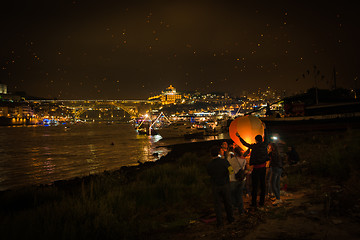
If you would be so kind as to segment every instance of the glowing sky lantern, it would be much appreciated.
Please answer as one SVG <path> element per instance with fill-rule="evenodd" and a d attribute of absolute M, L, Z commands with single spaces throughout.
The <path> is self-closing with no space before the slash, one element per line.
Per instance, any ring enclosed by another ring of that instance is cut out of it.
<path fill-rule="evenodd" d="M 232 140 L 244 150 L 247 150 L 247 147 L 243 146 L 240 141 L 238 137 L 236 136 L 236 132 L 238 132 L 243 139 L 248 143 L 252 144 L 255 143 L 255 137 L 256 135 L 260 135 L 264 137 L 264 133 L 265 125 L 259 118 L 249 115 L 251 116 L 247 116 L 239 117 L 233 120 L 230 125 L 229 130 L 229 134 Z"/>

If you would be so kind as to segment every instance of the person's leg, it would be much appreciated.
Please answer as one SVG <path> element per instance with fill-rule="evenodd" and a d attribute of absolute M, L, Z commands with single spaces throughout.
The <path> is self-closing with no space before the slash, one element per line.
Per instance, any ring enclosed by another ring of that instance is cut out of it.
<path fill-rule="evenodd" d="M 220 190 L 219 187 L 213 187 L 214 204 L 215 214 L 216 214 L 217 226 L 221 226 L 223 225 L 222 208 L 222 204 L 221 206 L 222 200 L 221 191 L 218 190 Z"/>
<path fill-rule="evenodd" d="M 278 168 L 278 171 L 276 176 L 275 183 L 277 190 L 277 195 L 278 193 L 277 199 L 280 199 L 280 182 L 282 171 L 282 169 L 280 168 Z"/>
<path fill-rule="evenodd" d="M 266 195 L 270 195 L 273 191 L 272 192 L 272 187 L 270 183 L 271 183 L 271 178 L 272 172 L 271 168 L 266 168 Z"/>
<path fill-rule="evenodd" d="M 252 199 L 251 206 L 256 207 L 257 203 L 257 198 L 258 182 L 259 173 L 258 175 L 258 169 L 254 169 L 252 172 L 252 179 L 251 177 L 252 181 Z"/>
<path fill-rule="evenodd" d="M 246 182 L 243 181 L 239 182 L 238 187 L 238 198 L 239 196 L 238 205 L 238 209 L 240 214 L 242 214 L 244 211 L 243 196 L 244 187 L 245 183 Z"/>
<path fill-rule="evenodd" d="M 271 179 L 271 184 L 273 191 L 274 194 L 277 199 L 278 194 L 277 196 L 276 180 L 277 176 L 276 178 L 277 172 L 276 170 L 273 166 L 272 170 Z"/>
<path fill-rule="evenodd" d="M 237 188 L 237 183 L 236 181 L 232 181 L 231 183 L 230 181 L 230 188 L 231 202 L 233 207 L 236 207 L 237 205 L 237 195 L 236 197 L 237 192 L 235 191 L 237 191 L 236 186 Z"/>
<path fill-rule="evenodd" d="M 230 184 L 226 184 L 223 188 L 223 195 L 224 205 L 227 217 L 228 222 L 230 223 L 234 221 L 233 212 L 231 201 L 230 190 Z"/>
<path fill-rule="evenodd" d="M 272 183 L 272 184 L 274 191 L 276 199 L 280 199 L 280 180 L 281 172 L 281 168 L 273 168 Z"/>
<path fill-rule="evenodd" d="M 251 174 L 248 174 L 246 175 L 245 188 L 247 196 L 250 196 L 251 194 L 251 185 L 252 187 L 251 178 Z"/>
<path fill-rule="evenodd" d="M 262 206 L 264 205 L 265 200 L 266 184 L 266 168 L 262 168 L 258 169 L 259 171 L 260 190 L 260 200 L 259 205 Z"/>

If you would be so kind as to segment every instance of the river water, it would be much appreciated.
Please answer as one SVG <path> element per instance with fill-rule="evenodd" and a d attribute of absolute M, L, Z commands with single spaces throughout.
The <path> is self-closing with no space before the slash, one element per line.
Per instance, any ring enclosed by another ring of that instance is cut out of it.
<path fill-rule="evenodd" d="M 185 142 L 190 140 L 180 139 L 163 139 L 158 135 L 154 136 L 138 135 L 131 124 L 82 124 L 78 125 L 72 125 L 66 128 L 64 125 L 58 126 L 31 126 L 9 127 L 0 127 L 0 191 L 31 185 L 44 184 L 50 184 L 55 181 L 69 179 L 98 173 L 108 170 L 114 170 L 118 169 L 122 166 L 135 164 L 139 161 L 143 162 L 148 161 L 155 161 L 162 156 L 167 154 L 169 150 L 163 146 Z"/>

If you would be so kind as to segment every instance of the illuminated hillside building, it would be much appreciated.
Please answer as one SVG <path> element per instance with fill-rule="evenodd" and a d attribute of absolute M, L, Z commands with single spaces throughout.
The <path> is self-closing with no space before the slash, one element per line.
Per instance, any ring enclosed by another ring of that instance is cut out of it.
<path fill-rule="evenodd" d="M 182 95 L 177 92 L 175 88 L 171 85 L 169 87 L 159 95 L 148 98 L 148 100 L 160 100 L 163 105 L 170 104 L 174 104 L 182 99 Z"/>

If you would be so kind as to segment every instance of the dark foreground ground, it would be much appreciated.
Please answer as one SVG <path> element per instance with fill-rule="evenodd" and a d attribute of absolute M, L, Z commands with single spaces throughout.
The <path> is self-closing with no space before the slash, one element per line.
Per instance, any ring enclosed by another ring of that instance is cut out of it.
<path fill-rule="evenodd" d="M 327 134 L 297 135 L 295 139 L 288 139 L 289 143 L 296 145 L 301 158 L 300 164 L 285 167 L 286 174 L 282 179 L 283 190 L 282 195 L 283 203 L 275 207 L 268 198 L 264 207 L 256 209 L 249 208 L 250 197 L 244 196 L 246 213 L 240 216 L 235 214 L 236 221 L 218 230 L 215 226 L 215 217 L 206 172 L 203 168 L 209 160 L 206 154 L 211 146 L 222 141 L 203 142 L 170 146 L 172 150 L 168 155 L 155 162 L 144 163 L 137 166 L 123 167 L 118 171 L 64 181 L 55 182 L 52 186 L 42 186 L 0 193 L 0 222 L 1 236 L 5 239 L 19 239 L 36 237 L 36 239 L 170 239 L 178 240 L 189 239 L 344 239 L 360 239 L 360 188 L 359 159 L 360 133 L 345 132 L 337 135 Z"/>
<path fill-rule="evenodd" d="M 200 219 L 195 220 L 188 225 L 183 231 L 170 235 L 171 239 L 250 239 L 335 239 L 359 239 L 360 233 L 360 224 L 359 205 L 355 205 L 350 209 L 342 209 L 341 206 L 336 206 L 338 199 L 326 199 L 325 192 L 332 193 L 341 194 L 339 186 L 334 185 L 322 186 L 329 189 L 319 189 L 320 192 L 316 192 L 311 189 L 304 189 L 293 192 L 282 192 L 282 197 L 283 203 L 274 207 L 268 199 L 264 208 L 255 210 L 250 208 L 247 213 L 241 216 L 237 215 L 234 223 L 226 225 L 221 229 L 216 228 L 214 219 L 206 219 L 207 221 Z M 335 208 L 339 207 L 339 212 L 335 214 L 331 208 Z M 251 198 L 245 198 L 247 207 Z"/>

